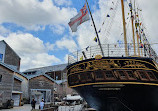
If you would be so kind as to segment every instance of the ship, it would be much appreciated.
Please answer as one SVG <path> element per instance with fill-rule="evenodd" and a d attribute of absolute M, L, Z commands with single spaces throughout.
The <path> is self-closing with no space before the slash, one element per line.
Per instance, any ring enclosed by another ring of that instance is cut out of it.
<path fill-rule="evenodd" d="M 68 85 L 79 93 L 85 100 L 90 106 L 98 111 L 158 111 L 158 73 L 157 54 L 149 43 L 145 35 L 141 28 L 138 18 L 133 16 L 137 16 L 133 9 L 131 1 L 129 4 L 131 14 L 131 18 L 133 29 L 133 38 L 135 34 L 137 39 L 137 44 L 133 42 L 133 48 L 132 53 L 129 53 L 128 45 L 126 37 L 126 27 L 124 11 L 124 0 L 121 0 L 122 8 L 123 21 L 124 33 L 124 40 L 125 40 L 123 45 L 125 48 L 116 47 L 116 45 L 110 44 L 98 44 L 97 46 L 89 47 L 89 51 L 85 52 L 86 49 L 81 50 L 69 55 L 68 60 L 67 73 Z M 141 36 L 143 40 L 140 43 L 140 37 L 137 36 Z M 111 52 L 115 50 L 115 54 Z M 86 0 L 87 4 L 88 6 L 88 2 Z"/>

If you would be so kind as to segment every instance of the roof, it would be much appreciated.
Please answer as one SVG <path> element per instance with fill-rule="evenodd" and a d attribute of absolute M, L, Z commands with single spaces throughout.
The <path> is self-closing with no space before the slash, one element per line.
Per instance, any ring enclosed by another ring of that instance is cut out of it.
<path fill-rule="evenodd" d="M 12 91 L 12 93 L 17 94 L 22 94 L 24 92 L 18 91 Z"/>
<path fill-rule="evenodd" d="M 12 67 L 11 67 L 7 64 L 0 61 L 0 65 L 1 65 L 8 69 L 21 75 L 26 78 L 28 77 L 24 74 L 20 72 Z"/>
<path fill-rule="evenodd" d="M 56 71 L 63 71 L 65 68 L 66 70 L 67 64 L 59 64 L 61 65 L 57 65 L 44 67 L 37 68 L 29 69 L 23 72 L 23 73 L 28 72 L 39 71 L 39 70 L 43 72 L 47 72 Z"/>
<path fill-rule="evenodd" d="M 41 72 L 42 73 L 38 73 L 34 75 L 31 75 L 27 76 L 27 80 L 28 78 L 29 80 L 36 77 L 43 76 L 44 76 L 50 80 L 54 82 L 55 82 L 55 80 L 49 76 Z"/>
<path fill-rule="evenodd" d="M 18 77 L 18 76 L 14 75 L 14 78 L 22 82 L 24 80 Z"/>

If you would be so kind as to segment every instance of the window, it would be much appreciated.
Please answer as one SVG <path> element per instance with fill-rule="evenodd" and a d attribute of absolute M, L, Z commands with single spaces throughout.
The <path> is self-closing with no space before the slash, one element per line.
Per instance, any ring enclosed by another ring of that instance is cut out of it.
<path fill-rule="evenodd" d="M 3 54 L 0 53 L 0 61 L 3 61 Z"/>
<path fill-rule="evenodd" d="M 147 73 L 151 81 L 152 80 L 157 80 L 154 74 L 152 73 L 154 72 L 148 71 Z"/>
<path fill-rule="evenodd" d="M 80 76 L 81 82 L 86 82 L 87 78 L 86 74 L 87 75 L 86 73 L 81 73 Z"/>
<path fill-rule="evenodd" d="M 69 81 L 71 85 L 77 83 L 78 83 L 79 79 L 77 74 L 73 74 L 68 77 L 69 79 Z"/>
<path fill-rule="evenodd" d="M 98 80 L 104 80 L 104 75 L 102 71 L 95 71 L 95 79 Z"/>
<path fill-rule="evenodd" d="M 129 80 L 136 80 L 137 79 L 133 71 L 132 70 L 129 70 L 125 71 L 127 75 Z"/>
<path fill-rule="evenodd" d="M 113 79 L 111 80 L 115 79 L 114 73 L 111 71 L 104 71 L 106 78 L 107 79 L 111 79 L 109 80 Z"/>
<path fill-rule="evenodd" d="M 149 80 L 149 76 L 148 78 L 147 75 L 145 71 L 137 71 L 139 75 L 141 80 Z"/>
<path fill-rule="evenodd" d="M 87 81 L 92 81 L 92 76 L 91 72 L 87 72 Z"/>
<path fill-rule="evenodd" d="M 0 83 L 2 80 L 2 75 L 0 75 Z"/>
<path fill-rule="evenodd" d="M 127 79 L 126 73 L 123 71 L 118 71 L 120 79 L 124 79 L 122 80 Z"/>
<path fill-rule="evenodd" d="M 146 72 L 140 71 L 139 71 L 141 78 L 146 79 L 147 79 L 147 77 L 145 73 Z"/>

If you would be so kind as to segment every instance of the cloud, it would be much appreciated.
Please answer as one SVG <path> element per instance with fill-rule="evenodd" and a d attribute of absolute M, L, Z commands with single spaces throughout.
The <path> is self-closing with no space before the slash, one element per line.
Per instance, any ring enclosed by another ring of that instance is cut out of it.
<path fill-rule="evenodd" d="M 50 66 L 55 63 L 61 63 L 60 59 L 59 59 L 53 55 L 50 55 L 46 53 L 39 53 L 37 54 L 31 54 L 24 56 L 22 56 L 21 61 L 21 70 L 23 71 L 27 69 L 34 68 L 36 68 L 46 66 Z"/>
<path fill-rule="evenodd" d="M 56 43 L 55 43 L 58 48 L 61 49 L 68 49 L 70 53 L 71 52 L 76 51 L 77 47 L 77 45 L 74 40 L 66 38 L 67 37 L 64 37 L 60 40 L 56 41 Z"/>
<path fill-rule="evenodd" d="M 64 63 L 68 63 L 68 54 L 66 54 L 64 58 Z"/>
<path fill-rule="evenodd" d="M 53 25 L 51 26 L 50 27 L 50 28 L 54 34 L 62 35 L 64 33 L 65 29 L 65 27 L 61 25 Z"/>
<path fill-rule="evenodd" d="M 0 40 L 5 40 L 9 45 L 21 58 L 21 70 L 23 71 L 30 68 L 37 67 L 46 66 L 58 63 L 61 63 L 60 59 L 56 57 L 53 55 L 49 55 L 48 52 L 50 49 L 51 51 L 54 46 L 55 45 L 48 43 L 44 44 L 40 39 L 35 37 L 32 35 L 28 33 L 11 33 L 6 37 L 0 36 Z"/>
<path fill-rule="evenodd" d="M 112 44 L 117 43 L 117 39 L 118 40 L 124 41 L 123 33 L 122 16 L 120 0 L 118 3 L 118 6 L 116 10 L 110 10 L 110 8 L 115 8 L 117 2 L 116 1 L 118 0 L 114 0 L 114 5 L 111 0 L 99 0 L 98 2 L 99 8 L 94 10 L 94 12 L 92 13 L 96 26 L 98 32 L 101 27 L 101 33 L 99 33 L 100 40 L 102 44 Z M 150 43 L 154 43 L 157 42 L 158 44 L 158 40 L 157 38 L 158 34 L 156 31 L 158 27 L 158 21 L 157 23 L 158 14 L 156 11 L 158 10 L 157 3 L 158 5 L 158 1 L 156 0 L 149 1 L 147 0 L 138 0 L 139 5 L 143 11 L 139 13 L 141 14 L 139 15 L 144 15 L 142 20 L 145 24 L 147 30 L 144 31 L 149 34 L 146 34 L 151 36 L 148 36 L 147 36 Z M 98 44 L 92 40 L 96 37 L 95 31 L 92 25 L 92 21 L 91 20 L 87 22 L 82 24 L 79 26 L 76 34 L 78 43 L 76 44 L 78 44 L 80 48 L 85 48 L 88 46 L 93 46 Z M 127 31 L 127 35 L 128 43 L 132 41 L 132 33 L 130 16 L 128 16 L 129 11 L 130 12 L 128 4 L 128 2 L 125 2 L 125 8 Z M 109 18 L 105 16 L 108 14 L 111 16 Z M 157 52 L 158 54 L 158 50 L 156 48 Z M 127 18 L 127 17 L 129 17 L 128 21 Z M 104 20 L 104 25 L 102 25 L 103 23 Z M 95 7 L 94 4 L 93 7 Z"/>
<path fill-rule="evenodd" d="M 14 23 L 20 26 L 22 26 L 30 30 L 34 30 L 33 29 L 37 30 L 43 28 L 43 26 L 51 24 L 64 24 L 68 23 L 69 19 L 74 15 L 77 13 L 75 8 L 65 7 L 58 7 L 53 4 L 52 0 L 44 0 L 40 2 L 41 1 L 35 0 L 13 0 L 15 1 L 0 0 L 0 23 Z"/>
<path fill-rule="evenodd" d="M 72 4 L 71 0 L 54 0 L 54 2 L 58 5 L 66 5 L 67 6 L 72 5 Z"/>

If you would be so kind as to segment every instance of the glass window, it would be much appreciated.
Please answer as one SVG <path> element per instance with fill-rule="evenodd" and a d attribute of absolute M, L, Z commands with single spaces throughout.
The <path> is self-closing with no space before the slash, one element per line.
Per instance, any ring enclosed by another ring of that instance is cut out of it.
<path fill-rule="evenodd" d="M 4 60 L 3 59 L 3 54 L 0 53 L 0 61 Z"/>
<path fill-rule="evenodd" d="M 142 78 L 143 79 L 148 79 L 146 75 L 145 76 L 145 72 L 141 71 L 139 71 L 140 75 Z"/>
<path fill-rule="evenodd" d="M 107 78 L 114 78 L 114 76 L 112 72 L 113 71 L 105 71 L 105 74 Z"/>
<path fill-rule="evenodd" d="M 91 73 L 87 73 L 87 79 L 91 80 L 92 78 Z"/>
<path fill-rule="evenodd" d="M 133 72 L 134 71 L 125 71 L 127 72 L 129 77 L 131 78 L 135 78 Z"/>
<path fill-rule="evenodd" d="M 153 73 L 154 72 L 147 72 L 150 78 L 155 80 L 156 78 Z"/>
<path fill-rule="evenodd" d="M 73 84 L 77 82 L 78 82 L 78 75 L 74 74 L 72 75 L 70 75 L 69 80 L 69 82 L 70 80 L 72 84 L 73 82 Z"/>
<path fill-rule="evenodd" d="M 87 74 L 84 73 L 80 74 L 80 76 L 81 80 L 85 80 L 86 82 L 87 77 L 86 79 L 86 75 Z"/>
<path fill-rule="evenodd" d="M 126 79 L 126 75 L 125 75 L 124 71 L 119 71 L 120 76 L 122 79 Z"/>
<path fill-rule="evenodd" d="M 103 73 L 101 72 L 96 72 L 95 75 L 96 73 L 96 78 L 104 78 Z"/>

